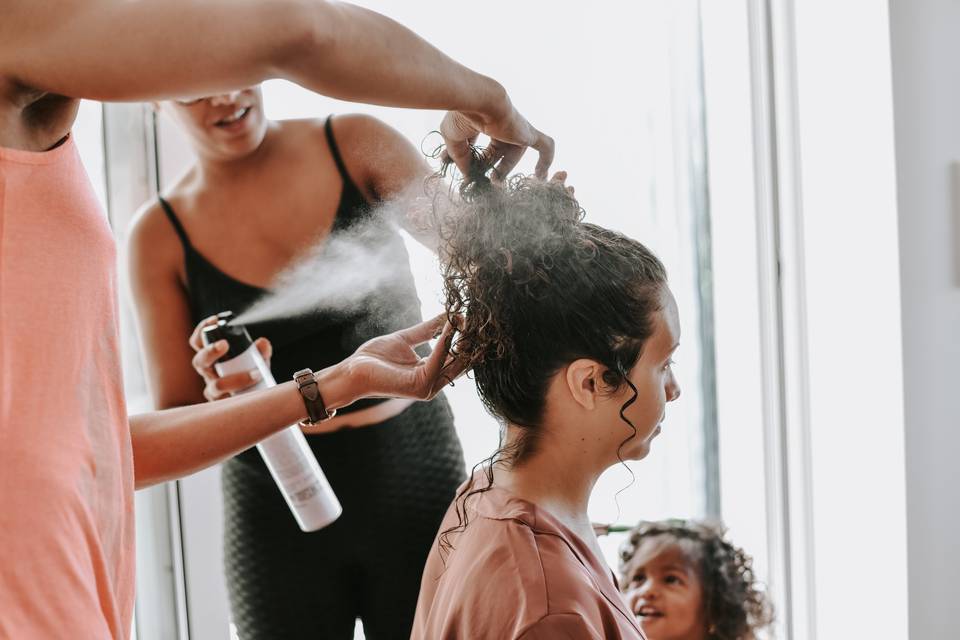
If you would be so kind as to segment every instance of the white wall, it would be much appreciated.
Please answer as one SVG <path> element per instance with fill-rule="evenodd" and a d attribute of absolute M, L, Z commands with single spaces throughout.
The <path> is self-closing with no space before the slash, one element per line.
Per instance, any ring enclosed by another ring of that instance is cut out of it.
<path fill-rule="evenodd" d="M 960 159 L 960 3 L 948 0 L 890 0 L 890 10 L 899 211 L 906 436 L 910 637 L 919 640 L 960 637 L 960 619 L 956 614 L 956 596 L 960 587 L 960 424 L 960 202 L 951 202 L 950 165 Z"/>

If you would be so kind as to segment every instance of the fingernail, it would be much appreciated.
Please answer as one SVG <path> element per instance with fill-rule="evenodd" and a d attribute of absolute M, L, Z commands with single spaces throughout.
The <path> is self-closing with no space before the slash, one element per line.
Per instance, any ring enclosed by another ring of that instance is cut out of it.
<path fill-rule="evenodd" d="M 215 346 L 217 350 L 223 350 L 227 349 L 228 345 L 227 341 L 222 339 L 216 342 Z"/>
<path fill-rule="evenodd" d="M 255 369 L 250 371 L 250 377 L 252 381 L 259 381 L 262 379 L 262 375 L 258 369 Z"/>

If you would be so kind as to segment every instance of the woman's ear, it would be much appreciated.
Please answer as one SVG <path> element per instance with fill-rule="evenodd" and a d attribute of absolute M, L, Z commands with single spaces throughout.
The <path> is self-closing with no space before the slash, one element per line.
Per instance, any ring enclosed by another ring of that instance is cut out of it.
<path fill-rule="evenodd" d="M 585 409 L 592 410 L 596 407 L 599 393 L 601 392 L 601 381 L 602 366 L 593 360 L 585 359 L 579 359 L 568 365 L 565 372 L 565 380 L 567 388 L 573 399 Z"/>

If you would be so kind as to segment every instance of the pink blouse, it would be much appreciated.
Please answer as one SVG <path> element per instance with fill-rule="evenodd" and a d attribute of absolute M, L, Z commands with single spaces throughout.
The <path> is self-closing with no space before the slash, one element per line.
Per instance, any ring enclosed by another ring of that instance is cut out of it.
<path fill-rule="evenodd" d="M 529 640 L 644 639 L 637 622 L 622 599 L 610 570 L 577 535 L 546 511 L 495 486 L 490 491 L 470 498 L 471 521 L 464 532 L 450 536 L 454 548 L 444 560 L 435 541 L 425 567 L 411 640 Z M 458 522 L 453 504 L 440 527 L 441 532 Z"/>

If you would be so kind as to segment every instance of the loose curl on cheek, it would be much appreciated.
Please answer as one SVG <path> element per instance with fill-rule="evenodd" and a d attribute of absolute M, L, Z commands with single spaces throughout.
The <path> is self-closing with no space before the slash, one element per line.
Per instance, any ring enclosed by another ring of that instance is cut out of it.
<path fill-rule="evenodd" d="M 459 524 L 441 533 L 439 542 L 442 552 L 452 549 L 452 534 L 466 528 L 470 520 L 469 500 L 493 487 L 493 467 L 517 467 L 537 451 L 550 380 L 568 364 L 584 357 L 604 366 L 603 383 L 610 394 L 629 388 L 631 394 L 620 409 L 620 417 L 632 432 L 619 446 L 617 454 L 638 432 L 625 413 L 640 395 L 626 375 L 636 363 L 643 345 L 653 332 L 653 315 L 660 307 L 667 274 L 661 262 L 642 244 L 616 232 L 583 221 L 585 213 L 579 203 L 559 184 L 515 176 L 500 188 L 486 179 L 485 170 L 446 195 L 434 188 L 433 221 L 439 233 L 445 309 L 451 321 L 460 329 L 450 351 L 460 366 L 471 368 L 484 406 L 501 424 L 500 447 L 479 465 L 454 500 Z M 477 482 L 477 468 L 484 467 L 485 482 Z M 508 439 L 507 424 L 514 431 Z"/>
<path fill-rule="evenodd" d="M 623 447 L 637 436 L 638 432 L 636 427 L 633 423 L 626 415 L 627 409 L 636 402 L 639 396 L 638 388 L 623 374 L 623 381 L 629 387 L 632 394 L 630 398 L 624 402 L 620 409 L 619 413 L 621 420 L 627 424 L 633 432 L 623 440 L 618 447 L 617 453 L 619 461 L 631 472 L 631 476 L 633 476 L 632 470 L 626 465 L 622 455 L 622 451 Z"/>

